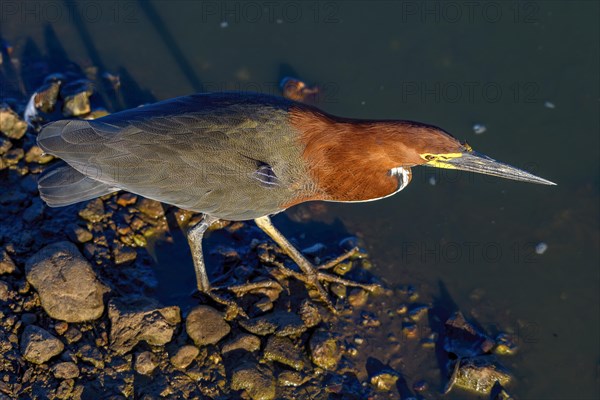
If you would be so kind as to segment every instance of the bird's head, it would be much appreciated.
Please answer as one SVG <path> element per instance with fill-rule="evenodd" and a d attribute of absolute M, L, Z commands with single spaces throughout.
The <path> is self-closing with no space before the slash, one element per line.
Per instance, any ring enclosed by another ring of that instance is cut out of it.
<path fill-rule="evenodd" d="M 422 165 L 430 167 L 466 171 L 526 182 L 550 185 L 554 183 L 476 152 L 467 144 L 461 142 L 441 128 L 416 122 L 392 120 L 385 121 L 349 119 L 331 116 L 318 111 L 302 109 L 290 112 L 292 125 L 298 132 L 303 149 L 303 158 L 318 194 L 307 199 L 343 201 L 365 201 L 386 197 L 405 188 L 411 181 L 411 168 Z"/>
<path fill-rule="evenodd" d="M 502 178 L 538 184 L 555 185 L 555 183 L 520 169 L 498 161 L 475 151 L 465 142 L 461 142 L 445 131 L 440 128 L 423 124 L 402 121 L 398 127 L 390 132 L 396 138 L 387 143 L 393 143 L 390 150 L 390 156 L 394 158 L 401 168 L 408 168 L 419 165 L 437 168 L 465 171 L 490 175 Z"/>

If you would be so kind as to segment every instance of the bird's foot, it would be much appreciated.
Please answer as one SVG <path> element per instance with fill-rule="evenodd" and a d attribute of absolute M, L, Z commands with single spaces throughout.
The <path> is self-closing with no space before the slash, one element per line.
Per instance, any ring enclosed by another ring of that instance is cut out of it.
<path fill-rule="evenodd" d="M 309 288 L 314 289 L 317 293 L 319 299 L 326 304 L 333 313 L 338 313 L 322 283 L 336 283 L 348 287 L 357 287 L 370 292 L 374 292 L 382 287 L 378 284 L 365 284 L 342 278 L 340 276 L 325 272 L 322 270 L 329 270 L 343 261 L 357 254 L 360 250 L 356 247 L 336 258 L 318 267 L 314 266 L 306 260 L 299 265 L 303 272 L 297 272 L 287 267 L 282 263 L 275 261 L 274 263 L 285 277 L 292 277 L 304 283 Z"/>
<path fill-rule="evenodd" d="M 199 289 L 197 293 L 202 294 L 208 297 L 213 300 L 213 301 L 226 307 L 225 314 L 225 319 L 229 321 L 235 319 L 239 314 L 239 316 L 247 318 L 247 315 L 241 306 L 235 301 L 230 299 L 225 295 L 218 293 L 220 288 L 211 287 L 207 290 L 203 290 Z"/>
<path fill-rule="evenodd" d="M 256 291 L 266 291 L 271 290 L 279 292 L 283 289 L 278 282 L 271 280 L 267 280 L 265 281 L 255 282 L 225 287 L 212 287 L 208 290 L 201 290 L 200 292 L 204 294 L 217 303 L 226 306 L 225 317 L 226 320 L 232 320 L 239 316 L 244 318 L 248 318 L 248 316 L 241 306 L 235 301 L 227 297 L 226 293 L 223 294 L 219 293 L 220 291 L 232 293 L 237 297 L 241 297 L 249 293 Z"/>

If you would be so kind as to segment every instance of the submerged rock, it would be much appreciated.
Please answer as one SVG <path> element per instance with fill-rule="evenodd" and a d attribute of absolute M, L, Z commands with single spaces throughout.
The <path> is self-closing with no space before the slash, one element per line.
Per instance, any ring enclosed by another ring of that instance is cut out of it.
<path fill-rule="evenodd" d="M 211 344 L 215 344 L 230 332 L 231 329 L 229 325 L 224 319 L 224 314 L 208 306 L 200 305 L 191 310 L 186 319 L 186 331 L 195 344 L 200 347 Z"/>
<path fill-rule="evenodd" d="M 379 391 L 389 391 L 395 386 L 399 376 L 395 373 L 388 370 L 384 370 L 379 372 L 372 376 L 371 375 L 370 381 L 373 386 Z"/>
<path fill-rule="evenodd" d="M 511 381 L 511 377 L 507 371 L 499 364 L 495 360 L 493 356 L 481 356 L 456 360 L 453 373 L 446 387 L 445 393 L 450 391 L 454 386 L 470 391 L 481 394 L 489 395 L 496 384 L 504 386 Z"/>
<path fill-rule="evenodd" d="M 309 343 L 312 361 L 316 365 L 327 370 L 334 370 L 337 366 L 341 358 L 341 352 L 337 340 L 327 332 L 322 330 L 318 330 L 313 333 Z"/>
<path fill-rule="evenodd" d="M 103 295 L 110 290 L 98 280 L 90 264 L 79 252 L 76 246 L 69 242 L 58 242 L 42 249 L 28 260 L 25 267 L 27 280 L 38 292 L 42 306 L 48 315 L 53 318 L 69 322 L 80 322 L 94 320 L 100 317 L 104 310 Z"/>
<path fill-rule="evenodd" d="M 35 325 L 27 325 L 21 337 L 20 347 L 23 357 L 28 361 L 36 364 L 40 364 L 44 363 L 62 352 L 64 348 L 63 343 L 58 339 L 45 330 Z"/>
<path fill-rule="evenodd" d="M 124 297 L 116 299 L 112 299 L 109 303 L 108 315 L 111 321 L 110 340 L 112 350 L 119 354 L 127 353 L 142 340 L 152 345 L 163 345 L 171 341 L 177 325 L 181 322 L 180 311 L 178 306 L 162 307 L 155 300 L 144 297 Z"/>

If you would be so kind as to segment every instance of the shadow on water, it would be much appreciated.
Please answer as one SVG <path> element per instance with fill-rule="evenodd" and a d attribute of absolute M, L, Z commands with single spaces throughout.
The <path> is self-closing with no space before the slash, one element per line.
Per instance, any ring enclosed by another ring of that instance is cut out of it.
<path fill-rule="evenodd" d="M 46 24 L 44 27 L 44 40 L 49 68 L 50 68 L 51 72 L 56 72 L 60 71 L 64 73 L 72 73 L 78 75 L 83 75 L 83 72 L 80 66 L 76 63 L 69 59 L 68 55 L 51 24 Z"/>
<path fill-rule="evenodd" d="M 25 95 L 28 96 L 41 86 L 46 76 L 51 73 L 47 60 L 42 53 L 38 46 L 32 38 L 27 38 L 21 57 L 20 74 L 25 91 Z"/>
<path fill-rule="evenodd" d="M 157 101 L 154 95 L 148 90 L 142 88 L 128 71 L 127 69 L 120 67 L 117 72 L 117 73 L 120 78 L 122 90 L 117 90 L 117 101 L 118 109 L 124 109 L 133 108 L 143 104 L 152 103 Z"/>
<path fill-rule="evenodd" d="M 429 323 L 432 331 L 438 333 L 435 345 L 435 354 L 440 375 L 440 382 L 444 383 L 449 375 L 448 367 L 449 355 L 444 348 L 444 341 L 445 323 L 453 313 L 459 311 L 458 305 L 455 303 L 447 289 L 446 285 L 439 279 L 438 284 L 439 294 L 433 299 L 432 306 L 429 313 Z M 443 390 L 443 386 L 437 389 Z"/>
<path fill-rule="evenodd" d="M 150 1 L 142 0 L 138 0 L 138 4 L 154 27 L 156 31 L 161 38 L 168 51 L 172 56 L 175 62 L 194 90 L 196 92 L 203 92 L 203 87 L 193 68 L 187 60 L 177 41 L 175 40 L 162 19 Z"/>

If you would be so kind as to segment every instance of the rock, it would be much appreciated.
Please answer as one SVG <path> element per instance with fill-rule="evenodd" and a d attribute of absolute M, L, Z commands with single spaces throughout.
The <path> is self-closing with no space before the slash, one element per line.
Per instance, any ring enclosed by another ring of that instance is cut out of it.
<path fill-rule="evenodd" d="M 146 375 L 151 375 L 158 366 L 158 360 L 156 355 L 149 351 L 145 351 L 140 353 L 136 356 L 135 363 L 135 369 L 139 374 Z"/>
<path fill-rule="evenodd" d="M 494 348 L 494 353 L 501 355 L 513 355 L 518 351 L 517 341 L 515 337 L 506 333 L 499 333 L 495 339 L 496 345 Z"/>
<path fill-rule="evenodd" d="M 327 370 L 334 370 L 337 366 L 341 358 L 341 352 L 337 340 L 330 336 L 328 332 L 321 330 L 316 330 L 311 337 L 309 344 L 312 361 L 316 365 Z"/>
<path fill-rule="evenodd" d="M 37 89 L 34 95 L 34 104 L 35 108 L 44 112 L 45 113 L 49 113 L 53 112 L 57 99 L 62 81 L 60 80 L 53 80 L 47 82 L 41 87 Z"/>
<path fill-rule="evenodd" d="M 16 270 L 16 266 L 9 255 L 6 251 L 7 250 L 2 249 L 1 251 L 0 249 L 0 275 L 8 274 L 12 274 Z"/>
<path fill-rule="evenodd" d="M 355 288 L 350 291 L 350 292 L 348 296 L 348 301 L 351 306 L 355 308 L 361 307 L 365 305 L 367 303 L 368 297 L 368 293 L 366 290 L 359 288 Z"/>
<path fill-rule="evenodd" d="M 186 331 L 190 337 L 198 347 L 204 346 L 210 344 L 215 344 L 230 332 L 230 326 L 224 319 L 224 314 L 208 306 L 200 305 L 191 310 L 186 319 Z"/>
<path fill-rule="evenodd" d="M 9 139 L 2 137 L 0 137 L 0 155 L 2 155 L 4 154 L 12 148 L 12 143 Z"/>
<path fill-rule="evenodd" d="M 271 400 L 275 398 L 276 392 L 276 384 L 275 379 L 271 371 L 264 367 L 256 364 L 247 363 L 235 370 L 232 375 L 231 382 L 231 388 L 234 390 L 245 390 L 248 396 L 253 400 Z"/>
<path fill-rule="evenodd" d="M 188 367 L 199 354 L 199 350 L 197 347 L 190 345 L 185 345 L 178 349 L 175 355 L 170 358 L 171 364 L 177 368 L 184 369 Z"/>
<path fill-rule="evenodd" d="M 160 202 L 152 200 L 145 198 L 140 198 L 137 203 L 137 207 L 139 211 L 148 216 L 155 219 L 159 218 L 164 216 L 164 211 L 162 206 Z"/>
<path fill-rule="evenodd" d="M 130 193 L 124 193 L 120 195 L 119 196 L 117 200 L 117 204 L 123 207 L 125 207 L 134 204 L 137 200 L 137 195 Z"/>
<path fill-rule="evenodd" d="M 289 366 L 294 369 L 299 371 L 304 368 L 304 361 L 302 355 L 302 351 L 294 346 L 292 342 L 289 338 L 283 337 L 271 336 L 268 340 L 263 355 L 264 359 L 270 361 L 276 361 L 282 364 Z"/>
<path fill-rule="evenodd" d="M 305 299 L 301 304 L 299 311 L 300 316 L 304 324 L 307 328 L 311 328 L 319 324 L 322 320 L 322 318 L 318 308 L 314 303 L 307 299 Z"/>
<path fill-rule="evenodd" d="M 27 123 L 19 117 L 17 113 L 15 112 L 7 105 L 3 103 L 4 104 L 0 104 L 0 132 L 4 133 L 8 138 L 17 140 L 22 138 L 25 134 L 27 129 Z"/>
<path fill-rule="evenodd" d="M 171 341 L 175 330 L 181 321 L 179 306 L 161 307 L 155 300 L 143 297 L 125 297 L 117 299 L 112 299 L 109 303 L 108 315 L 111 321 L 110 337 L 112 350 L 119 354 L 128 353 L 140 340 L 152 345 L 163 345 Z"/>
<path fill-rule="evenodd" d="M 73 343 L 77 342 L 82 338 L 82 334 L 80 330 L 79 330 L 73 326 L 71 326 L 64 332 L 64 336 L 68 343 Z"/>
<path fill-rule="evenodd" d="M 398 375 L 391 371 L 384 370 L 379 372 L 371 377 L 370 381 L 373 386 L 379 391 L 389 391 L 394 388 L 399 377 Z"/>
<path fill-rule="evenodd" d="M 0 280 L 0 301 L 8 301 L 9 297 L 9 294 L 10 290 L 7 283 L 3 281 Z"/>
<path fill-rule="evenodd" d="M 77 224 L 68 224 L 66 231 L 67 235 L 73 242 L 78 243 L 84 243 L 88 242 L 93 239 L 92 233 L 87 229 Z"/>
<path fill-rule="evenodd" d="M 281 386 L 285 386 L 298 387 L 304 383 L 305 379 L 299 372 L 293 371 L 282 371 L 278 376 L 278 384 Z"/>
<path fill-rule="evenodd" d="M 46 154 L 43 151 L 39 146 L 34 145 L 29 149 L 25 155 L 25 160 L 28 164 L 34 162 L 40 164 L 45 164 L 49 162 L 55 158 L 52 155 Z"/>
<path fill-rule="evenodd" d="M 273 313 L 255 318 L 239 321 L 240 325 L 249 332 L 261 336 L 273 334 L 280 336 L 285 336 L 296 335 L 306 331 L 307 328 L 300 316 L 294 313 L 281 311 L 278 311 Z"/>
<path fill-rule="evenodd" d="M 3 157 L 3 159 L 7 166 L 19 164 L 18 163 L 24 156 L 24 150 L 20 148 L 16 148 L 9 150 Z"/>
<path fill-rule="evenodd" d="M 33 363 L 38 364 L 44 363 L 62 352 L 64 348 L 63 343 L 58 339 L 45 330 L 34 325 L 27 325 L 21 337 L 20 346 L 21 353 L 26 360 Z"/>
<path fill-rule="evenodd" d="M 57 364 L 52 367 L 52 372 L 55 378 L 60 379 L 73 379 L 79 377 L 79 369 L 75 363 L 71 362 L 62 362 Z"/>
<path fill-rule="evenodd" d="M 511 377 L 505 369 L 495 361 L 494 356 L 479 356 L 470 358 L 460 359 L 454 362 L 455 364 L 453 373 L 446 387 L 446 393 L 456 386 L 469 391 L 489 396 L 494 386 L 498 383 L 502 386 L 506 386 L 511 381 Z"/>
<path fill-rule="evenodd" d="M 100 317 L 104 310 L 103 295 L 110 290 L 98 280 L 89 262 L 81 256 L 78 249 L 70 242 L 58 242 L 42 249 L 28 260 L 25 267 L 27 280 L 38 292 L 42 306 L 48 315 L 53 318 L 69 322 L 80 322 L 94 320 Z"/>
<path fill-rule="evenodd" d="M 100 118 L 106 116 L 110 114 L 107 110 L 102 108 L 100 108 L 93 110 L 84 116 L 83 119 L 88 120 L 92 120 Z"/>
<path fill-rule="evenodd" d="M 58 321 L 55 325 L 54 330 L 55 328 L 56 333 L 62 336 L 64 334 L 65 334 L 69 327 L 69 324 L 63 321 Z"/>
<path fill-rule="evenodd" d="M 113 251 L 113 258 L 116 265 L 122 265 L 132 263 L 137 257 L 137 252 L 134 248 L 126 246 L 122 244 L 117 242 L 114 246 Z"/>
<path fill-rule="evenodd" d="M 82 79 L 70 83 L 64 86 L 60 91 L 61 95 L 64 99 L 62 111 L 65 117 L 70 117 L 83 115 L 89 113 L 91 110 L 89 98 L 93 93 L 93 85 L 89 80 Z"/>
<path fill-rule="evenodd" d="M 88 202 L 85 208 L 79 211 L 79 216 L 85 220 L 94 223 L 101 222 L 105 215 L 104 206 L 103 201 L 98 198 Z"/>
<path fill-rule="evenodd" d="M 257 351 L 260 347 L 261 343 L 260 339 L 256 336 L 249 334 L 240 334 L 223 345 L 221 352 L 225 354 L 232 351 L 239 350 L 243 350 L 248 352 L 252 352 Z"/>
<path fill-rule="evenodd" d="M 83 344 L 78 350 L 77 355 L 81 360 L 90 364 L 99 369 L 104 369 L 104 362 L 103 357 L 98 348 L 92 346 L 88 344 Z"/>

